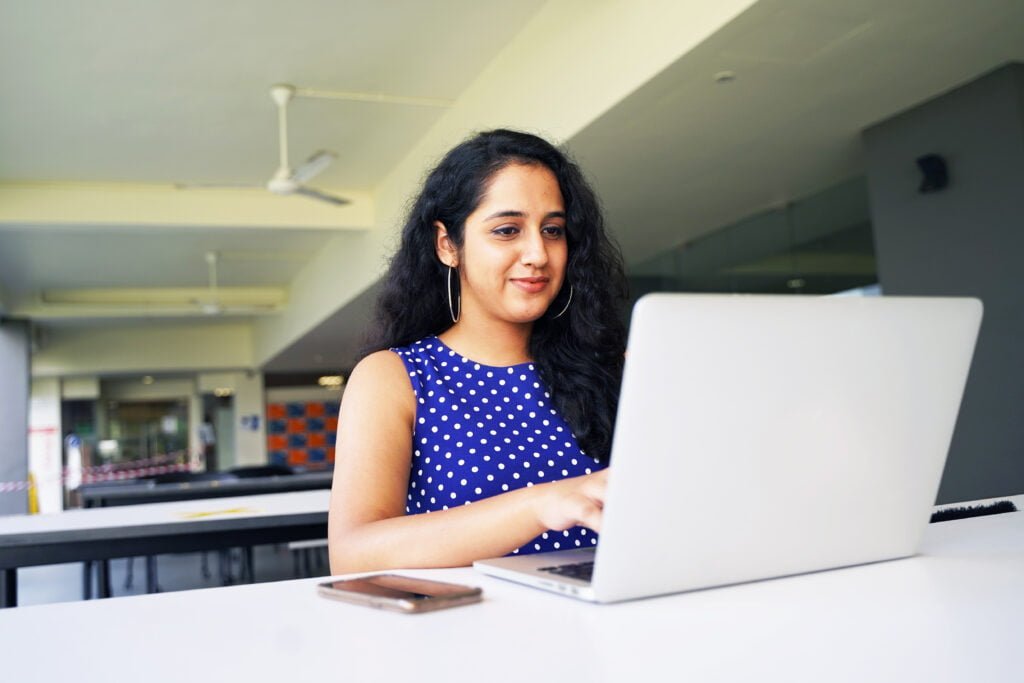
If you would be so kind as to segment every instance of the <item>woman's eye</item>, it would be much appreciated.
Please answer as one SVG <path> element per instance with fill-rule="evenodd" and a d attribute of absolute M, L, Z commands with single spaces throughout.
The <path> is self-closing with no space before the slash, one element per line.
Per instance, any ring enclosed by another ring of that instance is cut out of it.
<path fill-rule="evenodd" d="M 494 229 L 492 233 L 498 236 L 506 237 L 510 237 L 516 235 L 519 229 L 514 226 L 503 226 Z"/>
<path fill-rule="evenodd" d="M 558 238 L 562 237 L 565 233 L 565 228 L 560 226 L 546 226 L 543 230 L 544 235 L 550 238 Z"/>

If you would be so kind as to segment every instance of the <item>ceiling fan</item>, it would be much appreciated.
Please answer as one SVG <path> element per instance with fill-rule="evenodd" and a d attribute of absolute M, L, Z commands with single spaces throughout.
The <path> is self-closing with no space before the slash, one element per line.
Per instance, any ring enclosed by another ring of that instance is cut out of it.
<path fill-rule="evenodd" d="M 213 250 L 204 254 L 208 272 L 208 289 L 204 295 L 190 299 L 190 304 L 197 306 L 200 311 L 206 315 L 271 313 L 279 309 L 282 303 L 278 290 L 269 289 L 257 292 L 255 288 L 247 288 L 243 298 L 239 299 L 240 292 L 221 290 L 218 285 L 218 270 L 219 254 Z"/>
<path fill-rule="evenodd" d="M 446 108 L 452 106 L 453 101 L 439 98 L 400 96 L 381 93 L 323 90 L 308 88 L 298 88 L 289 84 L 277 84 L 270 87 L 270 95 L 278 109 L 279 157 L 279 167 L 269 181 L 264 185 L 236 184 L 176 184 L 179 189 L 226 187 L 263 187 L 278 195 L 300 195 L 338 205 L 350 204 L 350 200 L 310 187 L 305 184 L 326 169 L 337 156 L 334 152 L 322 150 L 317 152 L 295 169 L 291 168 L 288 157 L 287 106 L 294 97 L 342 100 L 375 104 L 403 105 Z"/>
<path fill-rule="evenodd" d="M 290 166 L 288 152 L 287 106 L 296 94 L 295 87 L 287 84 L 280 84 L 270 87 L 270 96 L 277 106 L 278 118 L 279 166 L 271 178 L 264 184 L 212 183 L 179 183 L 174 186 L 179 189 L 250 188 L 263 188 L 281 196 L 300 195 L 323 201 L 338 206 L 349 204 L 350 200 L 307 186 L 306 183 L 325 170 L 338 157 L 334 152 L 322 150 L 316 152 L 310 158 L 294 169 Z"/>
<path fill-rule="evenodd" d="M 288 157 L 287 122 L 287 106 L 295 93 L 295 89 L 292 85 L 279 84 L 271 87 L 270 94 L 278 108 L 279 148 L 279 167 L 267 184 L 267 189 L 279 195 L 297 194 L 339 205 L 349 204 L 349 200 L 306 186 L 307 182 L 327 168 L 337 155 L 333 152 L 320 150 L 295 169 L 290 168 Z"/>

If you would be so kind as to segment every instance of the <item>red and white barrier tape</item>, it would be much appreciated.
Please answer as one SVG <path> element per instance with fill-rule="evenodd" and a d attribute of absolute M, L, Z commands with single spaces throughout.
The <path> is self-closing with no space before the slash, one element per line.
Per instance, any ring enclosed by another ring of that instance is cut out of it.
<path fill-rule="evenodd" d="M 176 463 L 129 470 L 121 470 L 114 472 L 95 474 L 83 474 L 82 479 L 82 483 L 95 483 L 109 481 L 118 481 L 173 472 L 186 471 L 190 470 L 190 465 L 187 463 Z"/>
<path fill-rule="evenodd" d="M 82 484 L 87 484 L 126 480 L 173 472 L 188 471 L 192 468 L 189 463 L 180 461 L 184 453 L 162 455 L 154 458 L 123 463 L 111 464 L 82 468 L 79 478 Z M 27 491 L 32 484 L 28 481 L 0 481 L 0 493 Z M 70 469 L 65 467 L 63 476 L 58 478 L 62 485 L 70 479 Z M 46 480 L 46 483 L 53 483 L 57 478 Z"/>
<path fill-rule="evenodd" d="M 88 467 L 83 467 L 80 471 L 83 476 L 87 474 L 96 473 L 103 473 L 134 470 L 153 465 L 174 464 L 187 459 L 185 451 L 178 451 L 170 453 L 162 454 L 146 459 L 134 460 L 117 463 L 110 463 Z M 65 478 L 68 474 L 70 469 L 65 466 L 64 471 Z"/>

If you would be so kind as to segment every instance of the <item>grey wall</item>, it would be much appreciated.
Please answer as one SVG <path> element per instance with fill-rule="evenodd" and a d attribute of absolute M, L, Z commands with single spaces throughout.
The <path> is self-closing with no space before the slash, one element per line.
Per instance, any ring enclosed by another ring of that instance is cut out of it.
<path fill-rule="evenodd" d="M 949 502 L 1024 493 L 1024 218 L 1024 65 L 1010 65 L 866 130 L 864 136 L 879 277 L 885 295 L 970 295 L 984 301 L 984 319 L 938 501 Z M 949 164 L 950 186 L 942 192 L 919 194 L 920 177 L 914 159 L 926 153 L 942 154 Z"/>
<path fill-rule="evenodd" d="M 28 419 L 30 380 L 30 361 L 29 326 L 27 322 L 0 319 L 0 482 L 22 482 L 27 480 L 28 450 Z M 0 489 L 0 515 L 27 512 L 27 493 L 23 490 L 8 492 Z"/>

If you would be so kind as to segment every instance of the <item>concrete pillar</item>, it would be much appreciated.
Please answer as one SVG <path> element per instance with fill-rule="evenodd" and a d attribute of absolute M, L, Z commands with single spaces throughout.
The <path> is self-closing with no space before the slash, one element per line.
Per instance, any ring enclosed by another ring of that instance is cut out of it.
<path fill-rule="evenodd" d="M 30 328 L 27 322 L 0 318 L 0 515 L 25 513 L 28 509 L 28 492 L 18 484 L 27 481 L 28 469 L 28 421 L 30 374 Z"/>
<path fill-rule="evenodd" d="M 32 379 L 30 386 L 30 406 L 28 419 L 29 439 L 29 470 L 36 488 L 38 512 L 46 514 L 62 511 L 64 506 L 63 453 L 63 437 L 61 407 L 61 390 L 59 377 Z"/>

